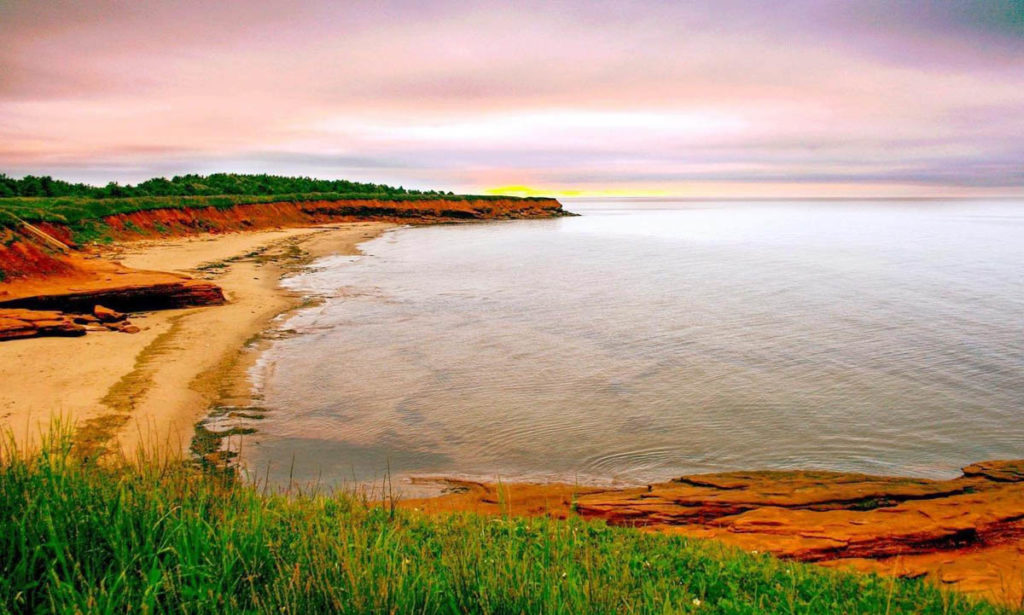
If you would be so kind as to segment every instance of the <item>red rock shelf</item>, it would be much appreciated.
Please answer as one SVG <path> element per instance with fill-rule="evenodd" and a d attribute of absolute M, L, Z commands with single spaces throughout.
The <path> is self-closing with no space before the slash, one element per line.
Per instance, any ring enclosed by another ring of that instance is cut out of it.
<path fill-rule="evenodd" d="M 454 492 L 437 498 L 405 501 L 402 505 L 430 512 L 467 510 L 487 514 L 547 515 L 563 519 L 572 514 L 591 519 L 603 519 L 610 524 L 698 538 L 712 538 L 749 551 L 771 553 L 782 558 L 906 577 L 927 577 L 930 581 L 1019 607 L 1024 599 L 1024 460 L 982 462 L 965 468 L 961 477 L 945 481 L 826 472 L 740 472 L 682 477 L 670 482 L 626 489 L 580 488 L 568 485 L 501 485 L 449 480 L 440 481 Z"/>

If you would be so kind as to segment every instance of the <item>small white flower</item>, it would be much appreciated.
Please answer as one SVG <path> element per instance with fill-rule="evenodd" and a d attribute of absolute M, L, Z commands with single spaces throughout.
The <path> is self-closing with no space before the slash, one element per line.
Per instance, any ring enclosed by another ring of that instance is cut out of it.
<path fill-rule="evenodd" d="M 692 604 L 699 607 L 702 603 L 702 602 L 699 598 L 695 598 L 692 600 Z"/>

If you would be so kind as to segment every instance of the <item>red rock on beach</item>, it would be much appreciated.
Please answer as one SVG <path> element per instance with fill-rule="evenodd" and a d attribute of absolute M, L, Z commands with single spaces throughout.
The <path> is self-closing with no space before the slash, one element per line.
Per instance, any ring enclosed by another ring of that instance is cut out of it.
<path fill-rule="evenodd" d="M 49 336 L 80 336 L 86 333 L 85 327 L 75 323 L 72 316 L 53 311 L 42 311 L 19 309 L 0 309 L 0 341 L 32 337 Z"/>
<path fill-rule="evenodd" d="M 573 515 L 656 532 L 714 539 L 751 552 L 770 553 L 781 558 L 905 577 L 919 577 L 1004 604 L 1024 605 L 1024 459 L 980 462 L 964 468 L 961 476 L 946 481 L 817 471 L 755 471 L 683 476 L 669 482 L 629 488 L 581 487 L 570 485 L 492 484 L 453 480 L 439 481 L 450 493 L 433 499 L 403 500 L 400 505 L 432 513 L 470 511 L 485 514 L 542 515 L 563 518 Z"/>
<path fill-rule="evenodd" d="M 101 322 L 108 323 L 119 322 L 125 320 L 128 317 L 124 314 L 97 304 L 93 309 L 93 316 Z"/>

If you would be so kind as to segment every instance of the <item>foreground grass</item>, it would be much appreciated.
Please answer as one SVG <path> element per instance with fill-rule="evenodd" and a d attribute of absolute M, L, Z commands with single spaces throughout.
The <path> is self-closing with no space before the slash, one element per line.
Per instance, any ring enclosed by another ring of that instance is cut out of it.
<path fill-rule="evenodd" d="M 8 449 L 0 460 L 0 612 L 130 612 L 574 613 L 1000 613 L 1000 609 L 918 583 L 847 574 L 740 553 L 709 543 L 609 527 L 596 523 L 458 516 L 432 518 L 373 505 L 349 495 L 274 495 L 220 476 L 177 465 L 150 466 L 145 470 L 99 468 L 78 463 L 65 442 L 56 442 L 40 455 L 26 456 Z"/>

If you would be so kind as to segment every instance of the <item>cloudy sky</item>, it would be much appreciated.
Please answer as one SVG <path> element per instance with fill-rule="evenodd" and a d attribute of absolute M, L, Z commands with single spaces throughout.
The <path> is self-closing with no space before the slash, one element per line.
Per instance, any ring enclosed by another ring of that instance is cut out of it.
<path fill-rule="evenodd" d="M 729 0 L 682 2 L 617 0 L 613 2 L 291 1 L 0 0 L 0 171 L 19 176 L 29 172 L 97 183 L 187 172 L 248 171 L 366 180 L 470 192 L 514 187 L 554 194 L 614 194 L 703 196 L 1024 194 L 1024 0 L 789 1 Z"/>

